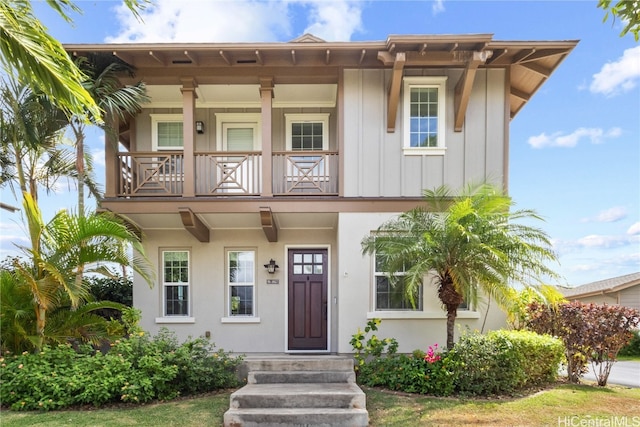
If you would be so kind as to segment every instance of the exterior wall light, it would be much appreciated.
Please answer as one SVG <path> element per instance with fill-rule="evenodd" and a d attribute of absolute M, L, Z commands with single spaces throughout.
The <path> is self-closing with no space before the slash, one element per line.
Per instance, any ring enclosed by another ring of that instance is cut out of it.
<path fill-rule="evenodd" d="M 195 124 L 195 128 L 197 133 L 199 134 L 203 134 L 204 132 L 204 122 L 202 121 L 196 121 Z"/>
<path fill-rule="evenodd" d="M 274 274 L 279 267 L 273 259 L 270 259 L 269 263 L 264 265 L 264 266 L 269 274 Z"/>

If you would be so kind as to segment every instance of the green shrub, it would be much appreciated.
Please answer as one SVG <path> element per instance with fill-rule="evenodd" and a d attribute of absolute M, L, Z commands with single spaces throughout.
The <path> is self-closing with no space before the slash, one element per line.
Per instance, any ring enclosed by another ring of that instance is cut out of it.
<path fill-rule="evenodd" d="M 462 394 L 477 395 L 508 394 L 530 385 L 539 384 L 551 381 L 556 377 L 562 355 L 563 348 L 560 342 L 556 339 L 526 332 L 514 331 L 494 331 L 485 335 L 470 333 L 464 333 L 448 355 L 461 366 L 456 379 L 456 391 Z"/>
<path fill-rule="evenodd" d="M 396 355 L 392 357 L 373 359 L 362 367 L 359 378 L 360 383 L 367 386 L 378 386 L 403 392 L 447 396 L 453 393 L 457 370 L 455 361 L 445 356 L 434 362 L 425 361 L 424 356 L 420 358 L 420 351 L 416 350 L 413 355 Z"/>
<path fill-rule="evenodd" d="M 629 342 L 619 351 L 618 355 L 625 356 L 636 356 L 640 357 L 640 330 L 633 331 L 633 336 Z"/>
<path fill-rule="evenodd" d="M 164 330 L 152 339 L 141 332 L 114 343 L 107 354 L 96 352 L 87 345 L 75 349 L 68 345 L 46 347 L 39 353 L 5 354 L 0 361 L 0 401 L 15 410 L 56 409 L 78 404 L 88 404 L 99 406 L 109 402 L 145 402 L 155 399 L 170 399 L 179 396 L 239 385 L 234 371 L 243 358 L 233 358 L 221 349 L 214 352 L 214 346 L 204 338 L 190 339 L 179 345 L 172 333 Z"/>

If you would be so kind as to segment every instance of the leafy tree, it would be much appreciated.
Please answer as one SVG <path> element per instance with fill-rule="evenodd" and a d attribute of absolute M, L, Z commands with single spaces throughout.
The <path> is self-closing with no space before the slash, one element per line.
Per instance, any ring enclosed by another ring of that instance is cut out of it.
<path fill-rule="evenodd" d="M 507 309 L 507 320 L 510 326 L 517 331 L 525 328 L 528 315 L 528 307 L 535 301 L 539 303 L 554 306 L 567 301 L 562 294 L 556 287 L 548 285 L 543 285 L 539 287 L 528 287 L 520 290 L 510 289 L 511 295 Z"/>
<path fill-rule="evenodd" d="M 633 337 L 632 331 L 640 325 L 640 311 L 628 307 L 588 304 L 576 301 L 571 303 L 564 303 L 553 306 L 534 302 L 529 306 L 529 317 L 527 321 L 527 327 L 536 332 L 549 334 L 560 338 L 564 343 L 567 362 L 568 379 L 572 382 L 578 382 L 580 378 L 586 371 L 587 362 L 591 361 L 597 378 L 598 384 L 602 386 L 606 384 L 612 365 L 616 361 L 618 353 Z"/>
<path fill-rule="evenodd" d="M 634 35 L 635 40 L 638 41 L 640 37 L 640 0 L 617 0 L 615 3 L 610 0 L 598 0 L 598 7 L 606 11 L 603 21 L 606 21 L 611 14 L 614 23 L 617 17 L 623 22 L 624 27 L 620 34 L 621 37 L 630 32 Z"/>
<path fill-rule="evenodd" d="M 84 76 L 70 58 L 59 41 L 50 36 L 42 24 L 35 16 L 29 0 L 0 0 L 0 62 L 4 67 L 18 71 L 22 79 L 34 89 L 43 93 L 69 115 L 88 112 L 98 121 L 101 117 L 99 109 L 89 93 L 82 85 Z M 67 22 L 71 22 L 70 13 L 81 11 L 71 0 L 47 0 L 47 4 L 51 7 Z M 146 6 L 149 0 L 123 0 L 135 16 L 139 18 L 139 11 Z"/>
<path fill-rule="evenodd" d="M 447 313 L 447 348 L 452 349 L 454 342 L 454 327 L 458 308 L 463 301 L 475 305 L 480 291 L 490 296 L 504 308 L 510 296 L 509 291 L 512 283 L 538 284 L 542 276 L 557 277 L 556 273 L 547 266 L 547 262 L 556 260 L 548 236 L 540 229 L 517 222 L 523 220 L 541 219 L 533 210 L 512 210 L 514 202 L 498 188 L 487 183 L 468 187 L 458 195 L 454 195 L 447 187 L 424 191 L 425 207 L 417 207 L 381 225 L 376 231 L 362 240 L 363 253 L 379 256 L 392 284 L 398 284 L 398 277 L 395 272 L 406 271 L 404 279 L 407 296 L 412 299 L 426 275 L 431 273 L 435 277 L 439 299 Z"/>
<path fill-rule="evenodd" d="M 21 247 L 29 261 L 16 261 L 14 265 L 17 275 L 27 286 L 35 303 L 36 331 L 37 337 L 36 348 L 41 348 L 44 342 L 47 315 L 53 307 L 60 306 L 61 297 L 68 298 L 71 309 L 76 309 L 87 299 L 88 291 L 83 280 L 77 281 L 78 271 L 107 275 L 111 274 L 105 263 L 130 266 L 151 284 L 151 272 L 141 244 L 138 238 L 121 219 L 110 213 L 92 213 L 88 215 L 72 215 L 65 211 L 61 211 L 46 225 L 37 205 L 28 192 L 23 194 L 23 211 L 26 216 L 32 247 Z M 130 244 L 134 250 L 134 257 L 130 257 L 123 243 Z"/>

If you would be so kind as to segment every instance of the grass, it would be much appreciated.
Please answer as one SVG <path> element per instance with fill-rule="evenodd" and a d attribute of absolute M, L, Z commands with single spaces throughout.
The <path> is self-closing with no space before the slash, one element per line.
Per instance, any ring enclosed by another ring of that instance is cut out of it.
<path fill-rule="evenodd" d="M 395 393 L 382 390 L 365 388 L 371 426 L 433 426 L 440 425 L 463 426 L 467 425 L 508 426 L 619 425 L 636 425 L 640 423 L 640 389 L 611 386 L 604 388 L 591 385 L 563 385 L 530 395 L 517 398 L 487 399 L 437 398 Z M 65 426 L 101 427 L 119 426 L 211 426 L 222 425 L 223 414 L 228 408 L 230 391 L 169 402 L 137 406 L 128 406 L 94 410 L 42 412 L 17 412 L 3 411 L 0 415 L 0 426 L 5 427 L 36 426 L 60 427 Z"/>

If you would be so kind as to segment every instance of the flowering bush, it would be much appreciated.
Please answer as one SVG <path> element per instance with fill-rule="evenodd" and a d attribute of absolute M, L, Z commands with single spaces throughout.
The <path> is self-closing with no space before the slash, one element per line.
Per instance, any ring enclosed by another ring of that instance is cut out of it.
<path fill-rule="evenodd" d="M 430 363 L 434 363 L 442 359 L 440 355 L 435 353 L 436 352 L 438 348 L 438 344 L 437 343 L 433 346 L 429 346 L 428 350 L 424 357 L 424 361 Z"/>

